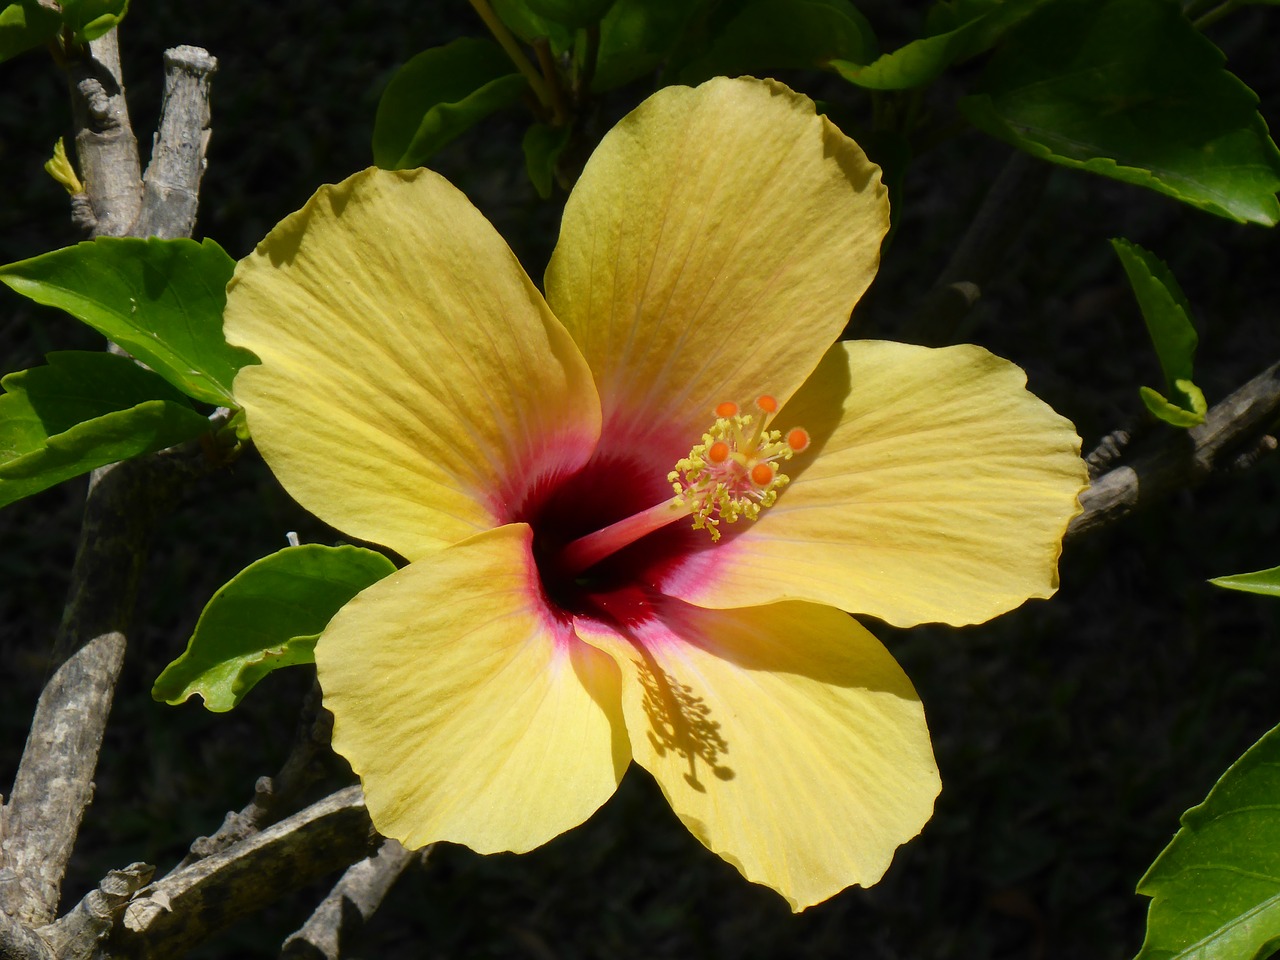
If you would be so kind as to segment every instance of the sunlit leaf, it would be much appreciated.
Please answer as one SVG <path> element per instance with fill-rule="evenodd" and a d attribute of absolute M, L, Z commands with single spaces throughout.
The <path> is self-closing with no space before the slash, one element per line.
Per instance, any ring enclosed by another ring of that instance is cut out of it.
<path fill-rule="evenodd" d="M 203 611 L 185 652 L 162 672 L 153 685 L 153 698 L 175 705 L 198 693 L 209 711 L 222 712 L 232 709 L 262 677 L 283 666 L 311 662 L 315 640 L 335 613 L 359 592 L 396 570 L 394 564 L 380 553 L 353 546 L 306 545 L 286 548 L 252 563 L 216 592 Z"/>
<path fill-rule="evenodd" d="M 118 24 L 125 16 L 128 6 L 128 0 L 60 0 L 62 9 L 62 18 L 65 26 L 71 30 L 74 37 L 77 41 L 86 43 L 99 38 Z"/>
<path fill-rule="evenodd" d="M 1242 574 L 1213 578 L 1209 582 L 1221 587 L 1239 591 L 1280 597 L 1280 567 L 1265 570 Z"/>
<path fill-rule="evenodd" d="M 1190 396 L 1189 407 L 1180 406 L 1170 401 L 1157 391 L 1149 387 L 1143 386 L 1139 387 L 1140 396 L 1148 410 L 1157 418 L 1175 427 L 1188 428 L 1200 425 L 1204 422 L 1207 408 L 1201 391 L 1189 381 L 1180 379 L 1176 383 L 1181 385 L 1181 392 Z"/>
<path fill-rule="evenodd" d="M 952 64 L 962 62 L 987 50 L 999 40 L 1004 33 L 1046 0 L 972 0 L 953 4 L 939 4 L 930 20 L 928 34 L 872 61 L 849 58 L 833 60 L 830 65 L 844 78 L 862 87 L 883 90 L 909 89 L 930 83 Z"/>
<path fill-rule="evenodd" d="M 56 36 L 61 26 L 61 19 L 57 11 L 43 5 L 36 0 L 20 0 L 0 7 L 0 63 L 23 52 L 40 47 Z"/>
<path fill-rule="evenodd" d="M 1038 157 L 1153 189 L 1206 211 L 1238 221 L 1275 225 L 1280 215 L 1275 193 L 1280 186 L 1280 156 L 1257 109 L 1257 96 L 1223 67 L 1223 55 L 1186 20 L 1177 4 L 1161 0 L 1058 0 L 1040 9 L 1008 35 L 986 68 L 978 93 L 961 101 L 962 110 L 977 127 Z"/>
<path fill-rule="evenodd" d="M 377 107 L 372 144 L 375 163 L 385 169 L 402 169 L 420 166 L 443 146 L 492 113 L 518 101 L 528 85 L 499 46 L 488 40 L 462 37 L 446 45 L 421 52 L 405 63 L 390 80 Z"/>
<path fill-rule="evenodd" d="M 1179 831 L 1137 885 L 1139 893 L 1153 898 L 1149 908 L 1146 937 L 1136 960 L 1262 960 L 1280 943 L 1280 729 L 1270 730 L 1227 770 L 1202 803 L 1183 814 Z"/>
<path fill-rule="evenodd" d="M 164 448 L 198 436 L 210 428 L 206 418 L 191 408 L 186 399 L 159 377 L 126 358 L 104 352 L 65 352 L 50 353 L 47 365 L 7 375 L 0 382 L 5 394 L 0 395 L 0 507 L 102 466 Z"/>
<path fill-rule="evenodd" d="M 147 365 L 187 395 L 216 405 L 235 406 L 230 387 L 238 369 L 255 358 L 248 351 L 227 345 L 221 331 L 226 287 L 235 263 L 213 240 L 101 238 L 0 267 L 0 281 L 36 302 L 64 310 L 100 332 Z"/>
<path fill-rule="evenodd" d="M 853 4 L 839 0 L 754 0 L 745 5 L 724 26 L 700 55 L 678 71 L 681 82 L 693 85 L 713 76 L 759 75 L 764 71 L 792 68 L 818 68 L 833 60 L 864 62 L 875 58 L 876 40 L 870 25 Z"/>

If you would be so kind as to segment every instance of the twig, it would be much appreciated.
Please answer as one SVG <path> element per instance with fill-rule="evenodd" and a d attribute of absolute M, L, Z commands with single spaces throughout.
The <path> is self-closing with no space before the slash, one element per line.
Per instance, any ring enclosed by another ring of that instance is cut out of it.
<path fill-rule="evenodd" d="M 53 672 L 40 697 L 9 801 L 0 812 L 0 913 L 30 929 L 47 926 L 56 914 L 62 881 L 85 809 L 92 798 L 94 772 L 123 659 L 145 548 L 157 517 L 169 506 L 183 480 L 209 467 L 196 443 L 93 471 L 67 603 L 52 655 Z M 94 235 L 122 235 L 135 230 L 141 198 L 137 151 L 124 97 L 115 30 L 90 45 L 91 56 L 68 64 L 77 133 L 77 151 L 88 196 L 72 209 L 89 212 Z M 203 143 L 207 112 L 187 139 Z M 168 136 L 181 135 L 171 123 Z M 189 189 L 198 190 L 198 174 Z"/>
<path fill-rule="evenodd" d="M 1097 478 L 1080 498 L 1084 510 L 1068 527 L 1068 538 L 1088 533 L 1180 488 L 1201 481 L 1214 472 L 1245 467 L 1258 458 L 1252 454 L 1256 445 L 1259 455 L 1276 446 L 1265 437 L 1280 417 L 1280 362 L 1268 368 L 1208 411 L 1204 423 L 1190 430 L 1168 433 L 1138 452 L 1130 464 L 1117 467 Z"/>
<path fill-rule="evenodd" d="M 941 345 L 949 341 L 955 328 L 978 300 L 982 288 L 1007 262 L 1007 253 L 1028 222 L 1028 211 L 1038 202 L 1050 170 L 1049 165 L 1016 151 L 1004 166 L 934 286 L 902 332 L 906 339 L 926 345 Z"/>
<path fill-rule="evenodd" d="M 161 457 L 122 462 L 93 472 L 80 540 L 72 572 L 69 597 L 53 653 L 54 671 L 39 699 L 11 795 L 0 816 L 0 865 L 12 873 L 11 881 L 0 886 L 0 910 L 33 928 L 51 922 L 57 910 L 60 886 L 84 811 L 92 797 L 94 772 L 125 649 L 125 630 L 130 619 L 141 565 L 154 518 L 167 506 L 184 471 Z"/>
<path fill-rule="evenodd" d="M 228 813 L 221 827 L 211 836 L 198 838 L 192 843 L 188 854 L 175 869 L 176 871 L 224 849 L 275 822 L 306 789 L 318 781 L 324 774 L 323 758 L 332 755 L 328 749 L 332 732 L 332 715 L 322 707 L 319 684 L 314 682 L 302 709 L 293 747 L 279 773 L 274 777 L 260 777 L 256 783 L 253 800 L 240 811 Z"/>
<path fill-rule="evenodd" d="M 114 870 L 70 912 L 54 924 L 39 931 L 52 948 L 58 960 L 92 960 L 97 954 L 99 944 L 109 936 L 116 922 L 136 892 L 149 882 L 155 869 L 144 863 L 134 863 L 122 870 Z"/>
<path fill-rule="evenodd" d="M 425 858 L 430 848 L 419 851 L 408 851 L 395 840 L 387 839 L 377 854 L 351 866 L 304 925 L 283 942 L 280 960 L 339 960 L 343 955 L 343 945 L 351 942 L 376 911 L 391 888 L 408 866 L 415 860 Z"/>
<path fill-rule="evenodd" d="M 237 919 L 257 911 L 291 891 L 367 856 L 377 841 L 359 787 L 349 787 L 268 828 L 168 876 L 145 889 L 128 905 L 111 941 L 112 956 L 137 960 L 169 960 Z"/>
<path fill-rule="evenodd" d="M 206 153 L 210 135 L 210 84 L 217 67 L 217 60 L 200 47 L 181 46 L 165 51 L 165 87 L 159 122 L 150 161 L 143 179 L 142 207 L 133 235 L 171 238 L 191 236 L 195 225 L 200 183 L 206 166 Z"/>
<path fill-rule="evenodd" d="M 74 121 L 77 129 L 76 150 L 81 180 L 85 183 L 88 202 L 72 206 L 78 221 L 93 236 L 123 236 L 129 234 L 141 210 L 141 180 L 137 143 L 130 123 L 123 85 L 116 30 L 112 30 L 89 45 L 90 55 L 69 61 L 67 72 Z"/>

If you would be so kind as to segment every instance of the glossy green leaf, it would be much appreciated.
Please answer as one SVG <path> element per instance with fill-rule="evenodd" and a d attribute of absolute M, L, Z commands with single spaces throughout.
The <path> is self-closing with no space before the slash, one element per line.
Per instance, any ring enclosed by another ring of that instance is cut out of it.
<path fill-rule="evenodd" d="M 153 698 L 175 705 L 198 693 L 209 711 L 222 712 L 232 709 L 263 676 L 280 667 L 311 662 L 315 641 L 336 612 L 358 593 L 396 570 L 394 564 L 380 553 L 354 546 L 307 545 L 288 547 L 252 563 L 216 592 L 202 613 L 184 654 L 170 664 L 154 682 Z"/>
<path fill-rule="evenodd" d="M 698 15 L 707 0 L 617 0 L 601 23 L 597 66 L 591 85 L 593 92 L 604 92 L 656 71 L 668 57 L 679 41 L 687 24 Z"/>
<path fill-rule="evenodd" d="M 977 127 L 1038 157 L 1153 189 L 1206 211 L 1238 221 L 1273 225 L 1280 219 L 1276 193 L 1280 185 L 1280 155 L 1257 111 L 1257 96 L 1223 67 L 1223 55 L 1185 19 L 1177 4 L 1162 0 L 1057 0 L 1038 10 L 1009 34 L 988 65 L 976 94 L 960 101 L 963 111 Z"/>
<path fill-rule="evenodd" d="M 850 58 L 833 60 L 830 65 L 844 78 L 862 87 L 881 90 L 901 90 L 927 85 L 953 64 L 964 61 L 991 48 L 1005 32 L 1040 6 L 1046 0 L 972 0 L 953 4 L 939 4 L 930 18 L 928 34 L 872 61 Z"/>
<path fill-rule="evenodd" d="M 573 28 L 586 27 L 599 22 L 615 0 L 525 0 L 529 9 L 538 17 Z"/>
<path fill-rule="evenodd" d="M 1280 567 L 1237 575 L 1232 575 L 1211 579 L 1210 583 L 1228 589 L 1271 596 L 1280 597 Z"/>
<path fill-rule="evenodd" d="M 1139 882 L 1137 892 L 1153 898 L 1149 907 L 1146 936 L 1138 960 L 1263 960 L 1280 942 L 1280 729 L 1270 730 L 1227 770 L 1202 803 L 1183 813 L 1180 830 Z"/>
<path fill-rule="evenodd" d="M 569 142 L 572 131 L 568 126 L 555 128 L 545 124 L 538 123 L 530 126 L 523 137 L 522 146 L 525 157 L 527 173 L 536 190 L 543 199 L 548 199 L 551 195 L 555 169 L 559 157 Z"/>
<path fill-rule="evenodd" d="M 1166 383 L 1172 385 L 1176 379 L 1191 379 L 1198 336 L 1192 323 L 1189 303 L 1167 264 L 1147 250 L 1122 238 L 1114 238 L 1111 243 L 1120 260 L 1128 278 L 1159 359 Z"/>
<path fill-rule="evenodd" d="M 492 113 L 518 101 L 528 85 L 499 46 L 488 40 L 462 37 L 446 45 L 425 51 L 408 60 L 390 80 L 377 107 L 372 144 L 375 164 L 385 169 L 401 169 L 419 166 L 443 146 Z"/>
<path fill-rule="evenodd" d="M 127 358 L 103 352 L 51 352 L 46 366 L 8 374 L 0 382 L 5 392 L 0 397 L 0 507 L 97 468 L 194 438 L 209 429 L 209 422 L 166 382 Z"/>
<path fill-rule="evenodd" d="M 235 263 L 213 240 L 101 238 L 0 267 L 0 281 L 38 303 L 63 309 L 100 332 L 147 365 L 187 395 L 216 405 L 235 406 L 230 387 L 238 368 L 255 360 L 250 352 L 227 345 L 221 331 L 226 287 Z"/>
<path fill-rule="evenodd" d="M 839 0 L 753 0 L 741 8 L 724 26 L 702 54 L 679 70 L 680 82 L 694 85 L 714 76 L 756 75 L 776 69 L 824 67 L 831 60 L 866 62 L 875 57 L 876 41 L 871 27 L 853 4 Z"/>
<path fill-rule="evenodd" d="M 0 7 L 0 63 L 25 51 L 42 46 L 55 37 L 61 26 L 61 19 L 57 11 L 44 6 L 36 0 L 20 0 Z"/>
<path fill-rule="evenodd" d="M 116 26 L 124 17 L 128 7 L 128 0 L 60 0 L 62 8 L 62 18 L 66 27 L 71 30 L 75 39 L 83 43 L 97 39 Z"/>

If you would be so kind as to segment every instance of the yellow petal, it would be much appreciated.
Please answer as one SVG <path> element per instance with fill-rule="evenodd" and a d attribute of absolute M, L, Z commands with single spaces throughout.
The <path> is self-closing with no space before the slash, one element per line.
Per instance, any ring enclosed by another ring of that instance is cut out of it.
<path fill-rule="evenodd" d="M 908 679 L 881 644 L 850 617 L 832 608 L 797 602 L 731 610 L 711 610 L 662 600 L 653 619 L 617 630 L 592 621 L 578 624 L 579 635 L 611 653 L 623 670 L 623 707 L 635 759 L 655 776 L 677 815 L 703 844 L 738 868 L 747 879 L 774 887 L 797 911 L 828 898 L 849 885 L 872 885 L 884 874 L 897 847 L 918 833 L 931 814 L 940 784 L 921 705 Z"/>
<path fill-rule="evenodd" d="M 315 655 L 325 705 L 334 715 L 333 746 L 360 775 L 372 821 L 380 832 L 414 848 L 439 840 L 459 842 L 480 852 L 527 851 L 584 821 L 612 794 L 630 759 L 619 705 L 618 670 L 608 657 L 575 638 L 568 622 L 554 618 L 543 601 L 530 554 L 530 528 L 515 523 L 478 536 L 404 568 L 357 596 L 335 616 L 317 644 Z"/>
<path fill-rule="evenodd" d="M 878 167 L 828 120 L 815 114 L 813 102 L 775 82 L 718 78 L 696 88 L 664 87 L 619 123 L 594 152 L 566 205 L 560 238 L 545 277 L 548 300 L 582 350 L 596 376 L 607 425 L 634 445 L 650 424 L 672 436 L 673 461 L 684 455 L 710 424 L 717 402 L 747 403 L 764 392 L 785 401 L 804 380 L 842 329 L 877 268 L 881 240 L 888 227 L 888 203 Z"/>
<path fill-rule="evenodd" d="M 228 289 L 227 339 L 256 352 L 263 365 L 244 368 L 233 385 L 260 451 L 282 484 L 303 506 L 348 534 L 391 547 L 409 559 L 512 519 L 520 501 L 539 480 L 576 469 L 589 456 L 599 432 L 598 400 L 585 362 L 501 238 L 461 193 L 431 171 L 365 171 L 318 192 L 302 210 L 285 219 L 237 269 Z"/>
<path fill-rule="evenodd" d="M 1034 597 L 1050 597 L 1058 586 L 1057 563 L 1067 522 L 1079 511 L 1078 495 L 1088 481 L 1074 426 L 1026 390 L 1023 370 L 971 344 L 937 349 L 887 342 L 856 341 L 835 345 L 811 379 L 778 416 L 778 426 L 805 425 L 812 435 L 813 445 L 783 468 L 793 479 L 773 508 L 668 576 L 663 589 L 700 605 L 729 607 L 792 598 L 826 603 L 903 626 L 928 621 L 962 624 L 985 621 Z"/>

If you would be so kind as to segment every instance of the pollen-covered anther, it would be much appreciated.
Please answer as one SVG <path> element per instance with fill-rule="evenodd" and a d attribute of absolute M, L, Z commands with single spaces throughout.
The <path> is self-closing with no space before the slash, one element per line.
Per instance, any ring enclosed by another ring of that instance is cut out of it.
<path fill-rule="evenodd" d="M 784 435 L 768 426 L 781 405 L 772 395 L 762 394 L 754 400 L 755 413 L 741 413 L 738 404 L 728 400 L 715 407 L 715 422 L 686 457 L 678 462 L 668 476 L 675 493 L 674 504 L 692 514 L 694 529 L 708 529 L 713 542 L 721 538 L 720 524 L 736 522 L 740 518 L 755 520 L 763 509 L 773 505 L 790 478 L 778 471 L 777 464 L 804 450 L 809 444 L 809 436 L 803 428 L 794 427 Z"/>

